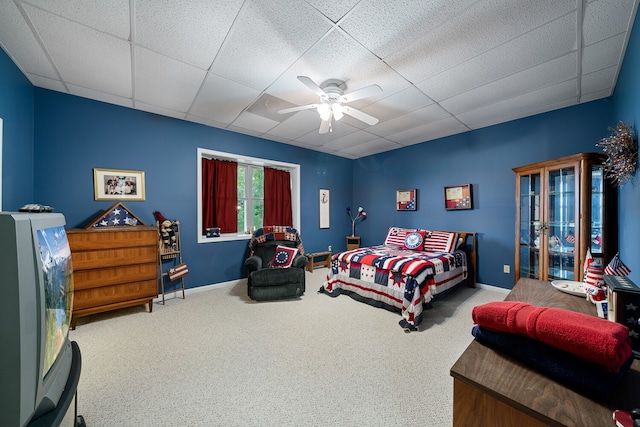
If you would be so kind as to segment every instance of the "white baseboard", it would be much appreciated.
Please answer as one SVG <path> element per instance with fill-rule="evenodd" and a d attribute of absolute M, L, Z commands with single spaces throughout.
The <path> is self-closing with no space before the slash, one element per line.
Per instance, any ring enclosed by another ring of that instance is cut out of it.
<path fill-rule="evenodd" d="M 512 291 L 510 290 L 512 289 L 508 289 L 491 285 L 479 283 L 476 283 L 475 286 L 482 289 L 486 289 L 500 292 L 506 294 L 507 294 Z"/>
<path fill-rule="evenodd" d="M 211 290 L 223 288 L 230 287 L 240 284 L 246 284 L 247 280 L 247 278 L 240 279 L 212 284 L 200 286 L 192 288 L 185 288 L 185 296 L 188 295 Z M 171 299 L 177 296 L 181 298 L 180 291 L 176 292 L 172 291 L 165 296 L 165 301 L 167 298 Z M 152 301 L 155 303 L 161 303 L 162 299 L 162 295 L 160 295 Z"/>

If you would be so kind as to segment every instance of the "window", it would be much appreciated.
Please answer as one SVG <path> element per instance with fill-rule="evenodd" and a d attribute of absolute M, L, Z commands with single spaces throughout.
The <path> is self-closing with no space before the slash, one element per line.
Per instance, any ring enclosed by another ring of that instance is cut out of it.
<path fill-rule="evenodd" d="M 263 223 L 264 199 L 264 171 L 263 167 L 239 164 L 238 167 L 238 226 L 237 231 L 248 231 L 262 227 Z"/>
<path fill-rule="evenodd" d="M 198 243 L 212 243 L 224 241 L 248 239 L 252 236 L 244 230 L 261 227 L 264 202 L 263 186 L 264 178 L 264 167 L 269 167 L 288 170 L 291 176 L 292 186 L 291 191 L 293 222 L 293 226 L 300 231 L 300 165 L 238 155 L 231 153 L 220 152 L 206 149 L 198 148 L 197 153 L 197 187 Z M 203 229 L 202 182 L 202 158 L 207 159 L 215 159 L 238 162 L 238 232 L 221 234 L 220 238 L 207 238 L 199 231 Z"/>

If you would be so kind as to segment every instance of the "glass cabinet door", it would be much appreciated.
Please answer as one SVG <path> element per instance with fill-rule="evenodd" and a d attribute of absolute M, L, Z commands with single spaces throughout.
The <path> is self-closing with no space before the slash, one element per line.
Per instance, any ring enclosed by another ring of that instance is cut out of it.
<path fill-rule="evenodd" d="M 591 221 L 591 233 L 590 231 L 591 242 L 590 247 L 591 253 L 594 258 L 603 258 L 603 236 L 604 231 L 603 227 L 604 219 L 604 184 L 605 186 L 603 167 L 600 165 L 594 165 L 591 170 L 592 176 L 592 193 L 591 212 L 592 216 Z"/>
<path fill-rule="evenodd" d="M 521 175 L 519 185 L 520 191 L 519 210 L 520 214 L 519 223 L 519 233 L 520 237 L 519 248 L 519 277 L 526 278 L 540 279 L 540 246 L 542 239 L 540 235 L 542 222 L 540 205 L 541 199 L 541 173 L 533 173 L 526 175 Z"/>
<path fill-rule="evenodd" d="M 576 193 L 576 168 L 573 166 L 549 171 L 547 177 L 547 218 L 546 223 L 543 227 L 547 235 L 547 280 L 561 279 L 566 280 L 575 280 L 575 251 L 577 214 L 576 209 L 577 198 Z"/>

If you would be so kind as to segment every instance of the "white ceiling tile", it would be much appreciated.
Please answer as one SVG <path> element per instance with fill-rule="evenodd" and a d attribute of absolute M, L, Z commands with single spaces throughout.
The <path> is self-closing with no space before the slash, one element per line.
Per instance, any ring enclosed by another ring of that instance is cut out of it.
<path fill-rule="evenodd" d="M 113 95 L 108 93 L 100 92 L 90 89 L 70 84 L 68 84 L 69 90 L 71 94 L 108 103 L 122 106 L 130 108 L 133 108 L 133 100 L 130 98 L 126 98 Z"/>
<path fill-rule="evenodd" d="M 383 121 L 405 114 L 409 113 L 425 106 L 433 104 L 433 100 L 428 97 L 414 86 L 409 87 L 394 93 L 362 109 L 365 112 Z"/>
<path fill-rule="evenodd" d="M 256 99 L 261 95 L 259 91 L 229 80 L 211 73 L 208 73 L 204 83 L 197 96 L 189 113 L 201 117 L 219 122 L 228 124 L 234 121 L 242 111 Z"/>
<path fill-rule="evenodd" d="M 575 0 L 561 0 L 550 2 L 531 2 L 523 1 L 515 3 L 511 0 L 495 0 L 490 2 L 475 2 L 463 13 L 445 22 L 423 37 L 407 40 L 406 47 L 399 49 L 384 60 L 409 80 L 416 83 L 441 73 L 463 62 L 468 61 L 493 49 L 518 38 L 532 39 L 532 35 L 526 36 L 531 31 L 539 37 L 545 36 L 540 30 L 547 25 L 550 29 L 558 25 L 553 20 L 575 9 Z M 564 41 L 568 36 L 564 34 L 562 39 L 556 39 L 553 34 L 547 34 L 546 39 L 554 46 Z M 573 18 L 574 26 L 567 28 L 573 32 L 573 40 L 569 37 L 571 44 L 575 47 L 575 12 Z M 558 21 L 566 21 L 566 16 Z"/>
<path fill-rule="evenodd" d="M 52 79 L 58 79 L 57 73 L 28 25 L 25 25 L 24 20 L 20 12 L 14 3 L 10 1 L 6 1 L 2 3 L 2 10 L 0 14 L 0 45 L 19 67 L 25 73 L 29 73 Z"/>
<path fill-rule="evenodd" d="M 216 121 L 193 115 L 187 114 L 186 119 L 187 120 L 209 126 L 217 128 L 225 129 L 228 125 L 224 123 L 216 122 Z"/>
<path fill-rule="evenodd" d="M 26 74 L 27 77 L 35 86 L 52 90 L 62 92 L 69 92 L 68 88 L 59 80 L 40 76 L 33 74 Z M 66 86 L 72 86 L 71 84 Z"/>
<path fill-rule="evenodd" d="M 329 142 L 322 146 L 329 149 L 335 149 L 336 151 L 340 151 L 346 148 L 356 145 L 375 140 L 380 139 L 380 137 L 367 132 L 363 130 L 359 130 L 357 131 L 339 138 Z"/>
<path fill-rule="evenodd" d="M 304 2 L 292 0 L 273 0 L 268 2 L 254 1 L 247 3 L 232 28 L 222 48 L 211 69 L 215 73 L 262 91 L 331 28 L 330 24 L 314 9 Z"/>
<path fill-rule="evenodd" d="M 362 0 L 306 0 L 310 5 L 329 18 L 334 23 L 338 21 L 357 4 Z"/>
<path fill-rule="evenodd" d="M 232 123 L 232 126 L 250 130 L 260 133 L 264 133 L 267 132 L 274 127 L 279 124 L 279 123 L 270 119 L 245 111 L 239 115 L 237 119 Z"/>
<path fill-rule="evenodd" d="M 623 0 L 617 1 L 605 0 L 589 1 L 584 7 L 583 32 L 583 44 L 587 46 L 613 36 L 626 32 L 633 19 L 635 1 Z"/>
<path fill-rule="evenodd" d="M 218 0 L 185 0 L 179 3 L 168 0 L 0 0 L 0 46 L 35 86 L 186 120 L 205 125 L 349 158 L 354 158 L 450 135 L 609 96 L 613 91 L 640 0 L 560 0 L 537 2 L 525 0 L 438 0 L 422 1 L 400 0 Z M 304 105 L 317 102 L 319 97 L 296 78 L 302 74 L 321 84 L 329 79 L 341 79 L 346 93 L 377 83 L 383 90 L 381 94 L 353 102 L 349 105 L 381 120 L 372 127 L 349 116 L 333 124 L 333 132 L 319 135 L 320 120 L 316 111 L 308 110 L 286 115 L 272 114 L 283 105 Z M 577 23 L 577 3 L 585 17 Z"/>
<path fill-rule="evenodd" d="M 118 37 L 125 40 L 130 39 L 130 0 L 103 0 L 97 1 L 75 0 L 28 0 L 29 3 L 57 15 L 63 16 L 72 21 Z"/>
<path fill-rule="evenodd" d="M 25 4 L 24 7 L 36 27 L 40 36 L 45 40 L 44 44 L 64 80 L 69 83 L 124 97 L 131 97 L 131 63 L 129 43 L 124 41 Z"/>
<path fill-rule="evenodd" d="M 135 87 L 136 97 L 143 102 L 161 107 L 184 112 L 188 111 L 206 75 L 205 71 L 192 66 L 150 51 L 138 46 L 135 50 Z"/>
<path fill-rule="evenodd" d="M 161 107 L 154 105 L 147 104 L 143 102 L 137 101 L 136 104 L 136 108 L 140 110 L 163 116 L 171 117 L 179 119 L 185 119 L 187 115 L 183 112 L 177 111 L 166 108 Z"/>
<path fill-rule="evenodd" d="M 437 32 L 443 23 L 447 22 L 464 12 L 469 6 L 469 2 L 465 0 L 409 1 L 402 1 L 402 5 L 386 0 L 368 0 L 359 3 L 340 26 L 360 43 L 381 58 L 385 58 L 404 49 L 409 45 L 433 32 Z"/>
<path fill-rule="evenodd" d="M 330 142 L 357 131 L 359 130 L 341 121 L 333 123 L 332 127 L 332 131 L 324 134 L 319 134 L 318 130 L 320 123 L 318 123 L 318 128 L 296 139 L 298 141 L 315 146 L 323 146 Z"/>
<path fill-rule="evenodd" d="M 509 98 L 567 80 L 576 79 L 577 65 L 577 54 L 574 52 L 569 54 L 538 65 L 523 71 L 492 82 L 444 100 L 440 102 L 441 106 L 453 114 L 456 114 L 478 108 L 484 105 L 492 104 L 500 100 Z"/>
<path fill-rule="evenodd" d="M 625 41 L 624 35 L 618 35 L 594 44 L 587 46 L 583 49 L 582 68 L 582 73 L 590 73 L 605 68 L 619 64 L 623 55 L 623 49 Z"/>
<path fill-rule="evenodd" d="M 470 127 L 474 127 L 478 123 L 495 122 L 499 122 L 502 117 L 508 116 L 517 115 L 521 112 L 525 114 L 532 109 L 538 110 L 539 106 L 551 105 L 566 100 L 571 100 L 575 103 L 577 96 L 576 80 L 572 80 L 551 86 L 492 104 L 479 109 L 473 110 L 457 115 L 458 119 Z"/>
<path fill-rule="evenodd" d="M 521 71 L 572 52 L 576 48 L 575 27 L 576 14 L 569 14 L 546 25 L 488 51 L 454 67 L 425 81 L 420 82 L 415 85 L 434 100 L 439 101 Z"/>
<path fill-rule="evenodd" d="M 609 90 L 609 95 L 613 93 L 614 83 L 617 73 L 617 66 L 613 66 L 595 72 L 583 75 L 581 81 L 581 95 L 583 96 L 587 94 Z"/>
<path fill-rule="evenodd" d="M 314 110 L 304 110 L 296 113 L 269 131 L 269 134 L 282 138 L 288 137 L 289 138 L 295 140 L 311 132 L 315 131 L 319 128 L 321 121 L 318 113 Z"/>
<path fill-rule="evenodd" d="M 436 121 L 417 126 L 412 127 L 394 134 L 387 136 L 388 139 L 404 146 L 419 143 L 449 135 L 451 133 L 449 132 L 458 133 L 468 130 L 466 126 L 453 117 L 449 117 Z"/>
<path fill-rule="evenodd" d="M 613 89 L 609 88 L 610 89 L 605 89 L 600 91 L 587 93 L 582 95 L 580 98 L 580 102 L 583 103 L 608 97 L 612 95 L 613 93 Z"/>
<path fill-rule="evenodd" d="M 236 17 L 244 0 L 219 0 L 215 2 L 204 0 L 182 0 L 178 2 L 167 0 L 136 0 L 136 31 L 135 36 L 136 42 L 147 48 L 203 69 L 208 69 L 211 65 Z"/>
<path fill-rule="evenodd" d="M 341 153 L 348 154 L 352 154 L 356 158 L 376 154 L 383 152 L 389 151 L 394 149 L 401 148 L 402 146 L 391 141 L 390 141 L 381 138 L 376 140 L 371 141 L 341 150 Z"/>

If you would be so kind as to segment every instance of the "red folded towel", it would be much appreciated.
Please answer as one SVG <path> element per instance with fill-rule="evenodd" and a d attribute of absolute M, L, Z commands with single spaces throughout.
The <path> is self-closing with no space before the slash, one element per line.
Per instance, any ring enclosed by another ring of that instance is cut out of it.
<path fill-rule="evenodd" d="M 472 316 L 474 323 L 491 330 L 516 334 L 534 339 L 600 365 L 610 371 L 617 373 L 632 353 L 628 328 L 623 325 L 593 316 L 562 309 L 535 306 L 530 304 L 514 301 L 500 301 L 473 307 Z"/>

